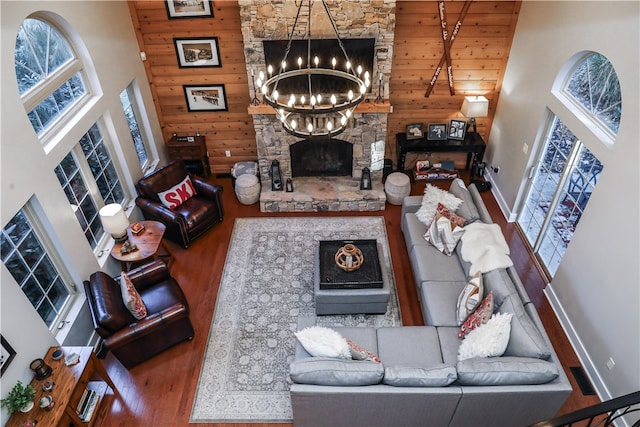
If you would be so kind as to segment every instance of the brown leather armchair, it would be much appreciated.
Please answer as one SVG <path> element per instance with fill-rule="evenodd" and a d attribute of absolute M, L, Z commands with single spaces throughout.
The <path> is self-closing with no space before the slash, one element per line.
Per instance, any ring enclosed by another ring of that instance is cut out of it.
<path fill-rule="evenodd" d="M 130 271 L 128 275 L 147 308 L 148 316 L 137 321 L 125 306 L 122 297 L 119 282 L 105 273 L 100 271 L 93 273 L 88 281 L 84 281 L 84 287 L 95 330 L 102 338 L 101 348 L 98 352 L 98 357 L 104 357 L 110 349 L 116 358 L 128 369 L 184 340 L 191 340 L 195 334 L 189 318 L 189 307 L 183 292 L 176 281 L 170 276 L 167 266 L 161 261 L 155 261 Z"/>
<path fill-rule="evenodd" d="M 194 240 L 223 219 L 223 209 L 221 197 L 222 187 L 210 183 L 196 176 L 187 173 L 183 161 L 179 160 L 170 163 L 138 181 L 136 187 L 139 196 L 135 201 L 146 219 L 162 222 L 166 226 L 165 237 L 187 248 Z M 170 209 L 161 203 L 158 194 L 169 189 L 183 180 L 188 174 L 196 190 L 196 194 L 174 209 Z"/>

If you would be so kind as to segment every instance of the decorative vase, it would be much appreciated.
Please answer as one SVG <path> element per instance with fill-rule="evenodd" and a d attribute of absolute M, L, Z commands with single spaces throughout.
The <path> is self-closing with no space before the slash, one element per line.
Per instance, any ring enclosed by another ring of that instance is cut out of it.
<path fill-rule="evenodd" d="M 337 266 L 343 270 L 349 272 L 354 271 L 360 268 L 364 261 L 364 257 L 361 250 L 354 244 L 350 243 L 346 244 L 337 251 L 334 257 Z"/>

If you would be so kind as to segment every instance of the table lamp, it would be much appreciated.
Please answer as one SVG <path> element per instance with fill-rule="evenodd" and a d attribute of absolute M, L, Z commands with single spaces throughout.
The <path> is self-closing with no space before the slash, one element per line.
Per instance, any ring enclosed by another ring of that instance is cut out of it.
<path fill-rule="evenodd" d="M 122 206 L 118 203 L 106 204 L 99 212 L 99 213 L 102 224 L 105 231 L 111 234 L 115 241 L 120 242 L 126 240 L 127 236 L 127 229 L 130 224 Z"/>
<path fill-rule="evenodd" d="M 481 117 L 488 117 L 488 107 L 489 103 L 488 99 L 483 96 L 465 96 L 461 109 L 461 114 L 469 119 L 469 126 L 473 126 L 473 138 L 475 138 L 477 133 L 476 118 Z"/>

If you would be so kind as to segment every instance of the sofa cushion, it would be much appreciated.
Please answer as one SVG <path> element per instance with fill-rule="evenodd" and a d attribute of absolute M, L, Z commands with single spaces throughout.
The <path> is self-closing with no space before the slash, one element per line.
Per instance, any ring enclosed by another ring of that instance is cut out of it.
<path fill-rule="evenodd" d="M 310 355 L 318 357 L 332 357 L 344 359 L 351 359 L 351 355 L 347 341 L 342 335 L 333 329 L 320 326 L 311 326 L 295 333 L 298 340 Z"/>
<path fill-rule="evenodd" d="M 440 344 L 441 355 L 444 363 L 453 366 L 457 365 L 458 359 L 458 350 L 462 340 L 458 337 L 459 327 L 442 326 L 444 327 L 436 327 Z"/>
<path fill-rule="evenodd" d="M 459 327 L 456 317 L 456 301 L 465 286 L 466 282 L 462 281 L 430 281 L 421 283 L 419 291 L 424 313 L 425 323 L 430 326 L 455 326 Z"/>
<path fill-rule="evenodd" d="M 485 324 L 481 325 L 470 332 L 463 340 L 459 348 L 458 360 L 463 360 L 478 357 L 495 357 L 502 356 L 506 349 L 509 339 L 510 331 L 511 327 L 510 323 L 513 316 L 511 313 L 496 313 Z"/>
<path fill-rule="evenodd" d="M 418 245 L 414 246 L 410 253 L 411 264 L 416 282 L 418 284 L 424 281 L 460 281 L 466 283 L 467 277 L 456 257 L 449 257 L 445 256 L 429 243 L 422 246 Z"/>
<path fill-rule="evenodd" d="M 405 229 L 404 233 L 404 238 L 406 242 L 407 248 L 408 253 L 414 245 L 418 245 L 427 246 L 430 244 L 424 240 L 424 235 L 427 229 L 426 226 L 419 221 L 414 213 L 409 212 L 404 215 L 404 225 Z"/>
<path fill-rule="evenodd" d="M 448 256 L 452 254 L 461 237 L 464 232 L 464 228 L 460 226 L 450 218 L 440 212 L 437 212 L 435 217 L 424 236 L 426 240 L 439 250 L 441 252 Z"/>
<path fill-rule="evenodd" d="M 473 223 L 479 219 L 479 212 L 468 189 L 466 188 L 463 180 L 458 178 L 453 180 L 448 191 L 452 194 L 464 202 L 456 209 L 455 213 L 465 219 L 467 224 Z"/>
<path fill-rule="evenodd" d="M 310 357 L 294 361 L 290 365 L 290 376 L 293 382 L 300 384 L 310 384 L 332 386 L 360 386 L 378 384 L 382 379 L 384 375 L 384 367 L 382 363 L 378 363 L 371 361 L 361 361 L 319 357 Z"/>
<path fill-rule="evenodd" d="M 475 309 L 483 298 L 484 297 L 483 276 L 479 271 L 469 281 L 458 297 L 456 307 L 456 317 L 458 325 L 462 325 L 467 318 Z"/>
<path fill-rule="evenodd" d="M 383 380 L 383 384 L 399 387 L 442 387 L 447 386 L 454 382 L 457 378 L 457 373 L 455 367 L 443 363 L 429 368 L 423 367 L 414 367 L 402 366 L 386 367 Z"/>
<path fill-rule="evenodd" d="M 549 359 L 551 352 L 547 344 L 539 330 L 526 312 L 519 298 L 514 295 L 509 295 L 498 308 L 498 312 L 503 313 L 509 313 L 513 314 L 511 331 L 509 343 L 504 354 L 507 356 L 512 356 L 545 359 Z"/>
<path fill-rule="evenodd" d="M 379 356 L 383 363 L 387 367 L 397 366 L 414 367 L 420 367 L 429 368 L 443 363 L 436 328 L 428 326 L 405 326 L 401 327 L 383 327 L 377 329 L 378 345 Z"/>
<path fill-rule="evenodd" d="M 505 269 L 496 269 L 483 274 L 483 285 L 486 293 L 490 292 L 493 293 L 495 307 L 500 306 L 505 298 L 511 295 L 517 296 L 517 292 L 513 283 L 510 277 Z"/>
<path fill-rule="evenodd" d="M 559 373 L 557 365 L 552 362 L 544 361 L 539 359 L 516 357 L 497 357 L 495 358 L 476 358 L 468 359 L 458 362 L 457 366 L 458 382 L 462 385 L 477 385 L 481 386 L 506 385 L 543 384 L 549 382 L 558 377 Z"/>
<path fill-rule="evenodd" d="M 435 215 L 438 203 L 441 203 L 453 212 L 455 212 L 462 202 L 462 200 L 454 196 L 454 195 L 431 184 L 427 183 L 425 187 L 424 193 L 421 206 L 415 214 L 419 221 L 423 223 L 424 225 L 429 226 Z"/>

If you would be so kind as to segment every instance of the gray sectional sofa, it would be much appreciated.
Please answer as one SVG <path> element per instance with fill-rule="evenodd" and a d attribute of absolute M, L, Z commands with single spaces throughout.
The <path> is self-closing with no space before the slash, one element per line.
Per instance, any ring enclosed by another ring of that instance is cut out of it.
<path fill-rule="evenodd" d="M 422 196 L 410 196 L 404 199 L 402 210 L 402 228 L 411 262 L 426 326 L 407 326 L 391 328 L 334 328 L 342 335 L 378 355 L 382 363 L 312 357 L 298 344 L 290 372 L 293 383 L 290 392 L 295 426 L 440 426 L 475 427 L 524 426 L 554 416 L 569 395 L 572 389 L 535 309 L 513 267 L 495 269 L 482 274 L 486 293 L 492 292 L 496 311 L 513 313 L 508 347 L 502 357 L 474 358 L 458 361 L 459 340 L 455 309 L 458 296 L 469 279 L 469 264 L 460 257 L 460 243 L 452 256 L 444 255 L 423 238 L 427 227 L 419 222 L 415 214 L 421 205 Z M 465 187 L 461 180 L 454 180 L 449 191 L 465 201 L 455 212 L 469 221 L 493 223 L 475 186 Z M 298 329 L 316 324 L 316 318 L 301 318 Z"/>

